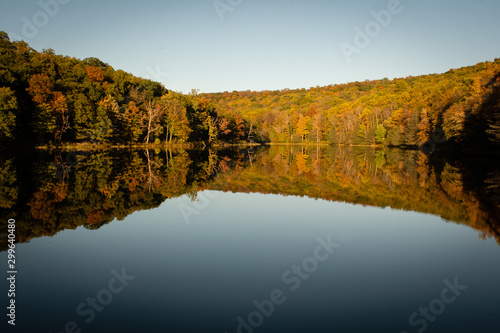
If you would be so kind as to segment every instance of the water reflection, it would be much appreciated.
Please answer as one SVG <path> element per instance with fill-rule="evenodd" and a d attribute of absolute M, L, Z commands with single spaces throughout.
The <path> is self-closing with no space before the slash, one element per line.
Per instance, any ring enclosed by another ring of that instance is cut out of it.
<path fill-rule="evenodd" d="M 18 242 L 25 242 L 36 237 L 52 235 L 64 229 L 73 229 L 82 225 L 89 229 L 96 229 L 116 219 L 121 221 L 134 212 L 157 207 L 165 200 L 187 195 L 197 204 L 180 208 L 186 220 L 199 213 L 204 197 L 197 198 L 199 192 L 205 190 L 302 196 L 349 203 L 406 210 L 432 214 L 479 230 L 483 238 L 494 237 L 499 241 L 498 176 L 495 172 L 488 173 L 480 186 L 472 173 L 459 165 L 442 160 L 429 161 L 427 156 L 419 151 L 411 150 L 349 147 L 289 146 L 273 146 L 269 148 L 252 148 L 213 150 L 162 150 L 76 151 L 56 152 L 38 151 L 28 155 L 4 156 L 0 163 L 0 211 L 3 222 L 15 217 L 18 222 Z M 6 243 L 2 241 L 2 250 L 6 250 Z"/>
<path fill-rule="evenodd" d="M 408 150 L 336 147 L 273 146 L 269 148 L 190 151 L 185 150 L 44 152 L 3 159 L 1 172 L 2 218 L 16 217 L 18 270 L 16 295 L 17 309 L 16 329 L 21 332 L 62 332 L 72 322 L 83 332 L 247 332 L 418 332 L 489 332 L 497 326 L 500 267 L 494 264 L 500 259 L 495 213 L 494 189 L 488 188 L 490 201 L 481 196 L 479 181 L 461 165 L 444 160 L 427 160 L 425 154 Z M 8 253 L 1 251 L 0 260 L 6 262 Z M 428 307 L 431 318 L 420 313 Z M 490 173 L 483 173 L 486 186 Z"/>

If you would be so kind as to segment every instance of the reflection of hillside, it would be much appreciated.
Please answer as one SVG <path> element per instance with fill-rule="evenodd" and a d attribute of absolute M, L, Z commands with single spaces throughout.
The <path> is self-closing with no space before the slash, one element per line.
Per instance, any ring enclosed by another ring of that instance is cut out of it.
<path fill-rule="evenodd" d="M 135 211 L 158 207 L 165 200 L 187 194 L 195 199 L 197 192 L 206 188 L 223 191 L 268 193 L 303 196 L 366 205 L 408 210 L 438 215 L 447 220 L 469 225 L 481 231 L 483 237 L 499 236 L 498 205 L 479 196 L 480 188 L 464 191 L 463 176 L 458 168 L 447 163 L 439 166 L 430 166 L 425 155 L 417 151 L 393 149 L 377 150 L 373 148 L 275 146 L 258 151 L 250 160 L 246 150 L 238 151 L 126 151 L 62 153 L 43 153 L 35 158 L 14 157 L 0 161 L 0 215 L 3 221 L 16 218 L 18 242 L 25 242 L 35 237 L 50 236 L 64 229 L 74 229 L 80 225 L 93 230 L 115 219 L 122 220 Z M 498 178 L 493 172 L 485 182 L 489 198 L 498 197 Z M 7 244 L 3 243 L 1 249 L 5 250 Z"/>
<path fill-rule="evenodd" d="M 35 237 L 54 235 L 61 230 L 74 229 L 82 225 L 90 229 L 98 228 L 102 225 L 115 219 L 122 220 L 133 212 L 157 207 L 167 199 L 197 192 L 203 189 L 216 172 L 227 169 L 233 164 L 243 164 L 239 160 L 244 157 L 232 152 L 228 156 L 210 151 L 192 153 L 185 151 L 158 151 L 85 152 L 73 153 L 44 154 L 36 161 L 27 161 L 19 157 L 3 161 L 0 170 L 0 193 L 2 201 L 0 208 L 0 215 L 5 222 L 9 218 L 16 218 L 18 242 L 25 242 Z M 17 182 L 15 165 L 34 165 L 29 171 L 20 166 L 17 171 Z M 7 248 L 5 241 L 1 249 Z"/>
<path fill-rule="evenodd" d="M 486 211 L 483 204 L 478 201 L 473 194 L 464 192 L 461 173 L 458 168 L 446 163 L 443 169 L 438 172 L 435 167 L 429 166 L 426 155 L 418 151 L 395 149 L 376 150 L 372 148 L 361 148 L 343 147 L 322 149 L 318 147 L 275 146 L 259 154 L 252 165 L 238 172 L 234 171 L 218 175 L 209 188 L 216 190 L 239 192 L 253 192 L 305 196 L 349 203 L 408 210 L 437 215 L 447 220 L 469 225 L 482 231 L 484 237 L 499 236 L 500 232 L 498 226 L 498 210 Z"/>

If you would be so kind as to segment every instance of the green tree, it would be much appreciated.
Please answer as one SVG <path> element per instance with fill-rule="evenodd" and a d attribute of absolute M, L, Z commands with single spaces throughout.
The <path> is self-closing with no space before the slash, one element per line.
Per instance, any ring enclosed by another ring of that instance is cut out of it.
<path fill-rule="evenodd" d="M 13 91 L 7 87 L 0 87 L 0 137 L 4 137 L 13 138 L 13 133 L 15 125 L 16 119 L 16 115 L 15 115 L 18 111 L 18 103 Z"/>
<path fill-rule="evenodd" d="M 120 129 L 118 132 L 116 131 L 115 135 L 121 135 L 121 141 L 130 142 L 137 142 L 144 131 L 144 123 L 146 119 L 146 115 L 137 105 L 135 101 L 129 101 L 128 105 L 124 106 L 123 111 L 119 108 L 113 108 L 112 111 L 116 118 L 116 122 Z"/>
<path fill-rule="evenodd" d="M 387 130 L 385 128 L 382 124 L 379 124 L 376 129 L 376 135 L 375 137 L 376 143 L 380 144 L 384 144 L 385 143 Z"/>
<path fill-rule="evenodd" d="M 109 116 L 114 110 L 118 109 L 118 105 L 114 99 L 110 95 L 102 101 L 100 101 L 93 120 L 93 126 L 89 130 L 90 136 L 91 134 L 91 139 L 100 142 L 107 142 L 112 135 L 113 130 L 113 126 Z"/>
<path fill-rule="evenodd" d="M 43 143 L 45 136 L 53 136 L 57 127 L 57 120 L 56 115 L 52 107 L 47 103 L 42 103 L 36 108 L 34 118 L 33 127 L 34 131 L 39 137 Z"/>
<path fill-rule="evenodd" d="M 112 123 L 109 117 L 110 113 L 116 108 L 116 104 L 110 96 L 99 102 L 98 106 L 95 110 L 83 95 L 79 95 L 80 99 L 75 104 L 75 125 L 78 130 L 77 138 L 95 142 L 96 141 L 102 143 L 108 141 L 112 134 Z"/>

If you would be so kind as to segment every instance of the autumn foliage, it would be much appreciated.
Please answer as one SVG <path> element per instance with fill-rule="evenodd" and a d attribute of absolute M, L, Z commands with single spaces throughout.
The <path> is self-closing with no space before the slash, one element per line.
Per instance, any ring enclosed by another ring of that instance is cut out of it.
<path fill-rule="evenodd" d="M 135 150 L 83 153 L 67 158 L 70 153 L 56 152 L 47 154 L 42 158 L 33 156 L 29 162 L 30 168 L 14 168 L 15 158 L 0 161 L 0 216 L 6 221 L 16 215 L 18 234 L 21 242 L 40 236 L 53 235 L 59 231 L 80 226 L 95 229 L 116 219 L 121 220 L 136 211 L 158 207 L 166 200 L 186 195 L 195 199 L 197 191 L 208 190 L 241 193 L 256 193 L 311 197 L 317 199 L 378 207 L 387 207 L 437 215 L 444 219 L 473 227 L 481 232 L 481 237 L 495 237 L 500 241 L 500 190 L 498 186 L 498 173 L 492 172 L 483 180 L 471 179 L 472 170 L 463 168 L 461 162 L 444 160 L 432 162 L 424 153 L 414 150 L 365 147 L 273 146 L 258 150 L 198 150 L 194 151 L 174 150 Z"/>
<path fill-rule="evenodd" d="M 458 143 L 471 139 L 470 127 L 476 123 L 484 126 L 483 132 L 497 133 L 499 126 L 498 102 L 500 98 L 500 58 L 492 62 L 487 62 L 468 67 L 448 71 L 447 73 L 403 78 L 391 80 L 386 79 L 296 90 L 227 92 L 202 95 L 212 100 L 221 115 L 231 118 L 238 114 L 248 123 L 254 124 L 259 141 L 290 143 L 319 142 L 334 144 L 360 145 L 418 146 L 428 140 L 432 132 L 438 129 L 443 130 L 449 142 Z M 494 135 L 490 135 L 485 139 L 496 143 L 500 142 Z"/>
<path fill-rule="evenodd" d="M 0 140 L 26 141 L 31 144 L 47 144 L 60 145 L 85 142 L 104 144 L 129 144 L 144 143 L 165 144 L 190 142 L 205 146 L 222 143 L 266 142 L 293 143 L 322 143 L 356 145 L 418 146 L 425 142 L 434 131 L 443 129 L 448 142 L 461 145 L 474 141 L 499 143 L 500 59 L 450 71 L 445 73 L 394 79 L 385 79 L 295 90 L 229 92 L 200 94 L 195 90 L 186 95 L 169 91 L 159 83 L 137 77 L 112 67 L 96 58 L 79 59 L 56 55 L 53 50 L 35 51 L 24 42 L 11 42 L 6 33 L 0 33 Z"/>

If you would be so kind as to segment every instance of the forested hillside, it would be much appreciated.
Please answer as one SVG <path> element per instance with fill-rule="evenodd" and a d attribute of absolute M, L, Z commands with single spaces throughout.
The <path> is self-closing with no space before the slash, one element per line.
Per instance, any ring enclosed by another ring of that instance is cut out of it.
<path fill-rule="evenodd" d="M 216 108 L 228 118 L 241 116 L 256 129 L 258 140 L 277 142 L 326 142 L 336 144 L 361 144 L 365 145 L 380 144 L 396 146 L 415 146 L 424 143 L 435 129 L 442 129 L 449 141 L 462 143 L 466 140 L 493 141 L 500 142 L 500 58 L 492 62 L 480 63 L 474 66 L 451 70 L 446 73 L 390 80 L 386 79 L 296 90 L 228 92 L 204 95 L 216 104 Z"/>
<path fill-rule="evenodd" d="M 500 142 L 500 59 L 438 74 L 389 80 L 385 79 L 306 89 L 256 92 L 249 91 L 199 94 L 194 90 L 187 95 L 169 91 L 161 84 L 115 69 L 96 58 L 78 59 L 72 57 L 56 55 L 53 50 L 35 51 L 24 42 L 11 42 L 5 32 L 0 32 L 0 140 L 37 145 L 45 144 L 58 145 L 88 142 L 101 144 L 178 143 L 190 142 L 206 145 L 223 142 L 238 143 L 250 141 L 292 143 L 319 142 L 334 144 L 345 144 L 403 146 L 417 146 L 427 141 L 433 132 L 442 129 L 448 141 L 483 148 Z"/>
<path fill-rule="evenodd" d="M 239 140 L 238 129 L 244 130 L 243 124 L 231 124 L 225 119 L 218 116 L 215 110 L 206 99 L 199 97 L 195 91 L 188 95 L 184 95 L 169 91 L 159 83 L 136 77 L 121 70 L 115 70 L 109 65 L 95 58 L 80 60 L 72 57 L 56 55 L 53 50 L 35 51 L 24 42 L 11 42 L 6 33 L 0 31 L 0 140 L 4 141 L 13 140 L 30 144 L 49 144 L 58 145 L 70 143 L 87 142 L 102 144 L 158 143 L 182 143 L 186 142 L 211 143 L 221 139 L 228 141 Z"/>

